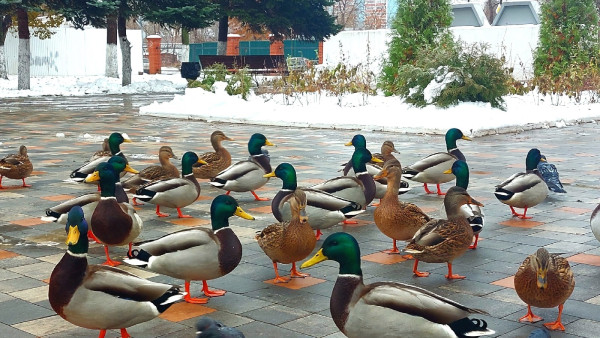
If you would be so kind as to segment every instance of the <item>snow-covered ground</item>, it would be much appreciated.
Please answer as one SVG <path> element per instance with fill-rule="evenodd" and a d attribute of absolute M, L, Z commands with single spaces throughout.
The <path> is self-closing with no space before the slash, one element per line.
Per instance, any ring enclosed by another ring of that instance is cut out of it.
<path fill-rule="evenodd" d="M 535 128 L 563 127 L 571 123 L 592 122 L 600 118 L 600 103 L 578 104 L 562 97 L 559 105 L 554 105 L 549 98 L 533 93 L 523 96 L 506 96 L 506 112 L 482 103 L 463 103 L 447 109 L 440 109 L 433 107 L 417 108 L 405 103 L 397 97 L 371 96 L 367 97 L 358 94 L 346 95 L 339 97 L 322 94 L 300 95 L 295 97 L 275 95 L 250 96 L 247 101 L 227 95 L 222 84 L 217 84 L 215 94 L 201 89 L 185 89 L 184 94 L 175 94 L 173 101 L 152 104 L 140 108 L 140 114 L 175 118 L 274 125 L 369 130 L 381 130 L 399 132 L 426 132 L 443 133 L 450 127 L 457 127 L 467 134 L 475 136 L 501 132 L 511 132 Z M 110 79 L 102 77 L 51 77 L 31 78 L 31 90 L 18 91 L 16 77 L 10 77 L 8 81 L 0 79 L 0 98 L 49 95 L 77 95 L 166 92 L 182 93 L 187 83 L 176 73 L 156 75 L 134 75 L 132 86 L 122 87 L 119 79 Z"/>

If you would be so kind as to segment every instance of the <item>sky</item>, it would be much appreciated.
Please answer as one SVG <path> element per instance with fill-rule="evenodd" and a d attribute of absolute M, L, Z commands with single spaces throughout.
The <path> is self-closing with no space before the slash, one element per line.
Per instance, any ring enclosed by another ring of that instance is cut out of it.
<path fill-rule="evenodd" d="M 181 78 L 178 72 L 172 71 L 167 74 L 149 75 L 133 75 L 131 86 L 122 87 L 120 80 L 101 77 L 40 77 L 31 79 L 31 90 L 17 91 L 17 76 L 9 76 L 9 80 L 0 79 L 0 98 L 53 95 L 76 96 L 133 93 L 176 93 L 171 101 L 160 103 L 155 102 L 140 108 L 140 114 L 172 118 L 193 119 L 238 123 L 248 123 L 272 125 L 384 131 L 414 133 L 445 133 L 449 126 L 460 128 L 465 134 L 472 136 L 521 131 L 526 129 L 560 127 L 579 122 L 593 122 L 600 117 L 600 103 L 577 103 L 565 97 L 560 97 L 558 104 L 548 96 L 532 93 L 522 96 L 506 96 L 506 112 L 492 107 L 486 103 L 463 103 L 447 109 L 440 109 L 432 106 L 416 108 L 397 97 L 385 97 L 381 94 L 366 97 L 360 94 L 348 94 L 340 97 L 321 94 L 287 96 L 270 94 L 258 96 L 252 94 L 246 101 L 238 97 L 230 96 L 224 92 L 225 83 L 216 83 L 214 94 L 199 88 L 186 89 L 186 80 Z"/>

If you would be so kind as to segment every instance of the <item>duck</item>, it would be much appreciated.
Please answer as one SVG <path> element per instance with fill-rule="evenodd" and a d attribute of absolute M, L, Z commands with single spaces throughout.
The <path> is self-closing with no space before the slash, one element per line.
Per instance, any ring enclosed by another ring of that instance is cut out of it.
<path fill-rule="evenodd" d="M 115 132 L 110 135 L 108 139 L 108 143 L 110 150 L 110 154 L 105 154 L 105 156 L 101 156 L 97 157 L 93 160 L 87 162 L 80 167 L 76 169 L 71 172 L 70 177 L 75 181 L 81 182 L 85 181 L 87 176 L 95 171 L 97 167 L 100 163 L 108 161 L 111 156 L 120 156 L 126 159 L 126 158 L 120 149 L 120 145 L 123 143 L 131 143 L 132 141 L 126 133 L 121 133 Z"/>
<path fill-rule="evenodd" d="M 537 168 L 542 178 L 546 183 L 550 191 L 557 193 L 567 193 L 564 189 L 563 185 L 560 180 L 558 171 L 555 165 L 548 162 L 545 155 L 541 155 L 541 161 L 538 163 Z"/>
<path fill-rule="evenodd" d="M 301 265 L 303 269 L 327 260 L 333 260 L 339 263 L 339 273 L 330 298 L 330 307 L 331 317 L 340 331 L 348 337 L 457 337 L 491 335 L 496 333 L 487 327 L 487 323 L 482 319 L 472 319 L 467 316 L 475 314 L 487 314 L 485 311 L 468 307 L 424 289 L 412 285 L 395 282 L 376 282 L 365 286 L 361 266 L 360 249 L 356 239 L 348 233 L 338 232 L 328 236 L 318 251 L 312 258 Z"/>
<path fill-rule="evenodd" d="M 590 224 L 592 232 L 595 237 L 599 242 L 600 240 L 600 203 L 593 211 L 590 218 Z"/>
<path fill-rule="evenodd" d="M 220 322 L 206 316 L 201 316 L 196 323 L 196 338 L 245 338 L 244 334 L 236 328 L 226 326 Z"/>
<path fill-rule="evenodd" d="M 268 152 L 262 150 L 262 146 L 275 146 L 263 134 L 255 133 L 250 138 L 248 144 L 248 149 L 250 156 L 248 160 L 238 162 L 217 174 L 209 183 L 215 187 L 226 190 L 228 195 L 231 191 L 240 192 L 245 192 L 250 191 L 257 201 L 267 201 L 270 199 L 259 197 L 255 192 L 255 190 L 265 185 L 269 179 L 264 177 L 264 175 L 270 173 L 272 169 Z"/>
<path fill-rule="evenodd" d="M 471 197 L 464 188 L 456 186 L 449 188 L 444 199 L 444 205 L 447 216 L 447 219 L 433 219 L 421 227 L 415 234 L 405 248 L 405 252 L 413 255 L 415 259 L 413 269 L 413 273 L 418 277 L 427 277 L 430 273 L 418 271 L 418 265 L 419 261 L 424 261 L 430 263 L 441 263 L 446 262 L 448 267 L 448 273 L 445 277 L 448 279 L 463 279 L 466 277 L 452 273 L 452 261 L 466 252 L 472 242 L 473 236 L 473 231 L 469 223 L 463 215 L 461 211 L 462 204 L 471 204 L 483 207 L 483 205 Z"/>
<path fill-rule="evenodd" d="M 513 175 L 498 185 L 496 187 L 494 194 L 499 201 L 505 204 L 509 205 L 513 216 L 516 216 L 522 219 L 532 219 L 526 215 L 528 208 L 533 207 L 545 200 L 548 194 L 548 189 L 547 185 L 541 177 L 536 167 L 542 159 L 540 151 L 536 148 L 532 148 L 528 153 L 526 159 L 526 172 L 518 173 Z M 520 214 L 513 209 L 516 208 L 524 208 L 523 214 Z"/>
<path fill-rule="evenodd" d="M 81 207 L 86 215 L 92 215 L 96 206 L 101 199 L 101 195 L 100 192 L 87 193 L 61 203 L 45 210 L 46 215 L 42 220 L 51 221 L 61 224 L 66 224 L 67 216 L 72 207 L 77 206 Z M 121 156 L 112 156 L 107 163 L 111 165 L 116 175 L 119 175 L 122 171 L 126 171 L 135 174 L 139 172 L 131 167 Z M 115 185 L 115 196 L 118 203 L 128 203 L 129 199 L 122 186 L 118 182 Z M 89 232 L 90 238 L 94 238 L 91 229 Z M 93 179 L 94 172 L 88 176 Z"/>
<path fill-rule="evenodd" d="M 135 193 L 139 187 L 149 182 L 171 178 L 177 178 L 181 177 L 180 173 L 176 166 L 170 162 L 170 158 L 177 159 L 177 157 L 170 146 L 164 146 L 160 147 L 158 156 L 160 164 L 151 166 L 145 168 L 135 175 L 128 178 L 122 182 L 123 187 L 129 190 L 129 192 Z M 134 197 L 133 201 L 133 205 L 138 205 Z"/>
<path fill-rule="evenodd" d="M 153 282 L 117 268 L 99 265 L 88 265 L 87 256 L 89 244 L 87 237 L 81 234 L 88 233 L 88 226 L 82 208 L 75 205 L 68 213 L 66 228 L 68 249 L 51 273 L 48 291 L 48 300 L 53 310 L 61 317 L 72 324 L 89 329 L 100 330 L 100 337 L 104 337 L 107 330 L 120 329 L 121 337 L 130 337 L 127 331 L 128 327 L 151 320 L 183 298 L 184 294 L 178 286 L 168 284 Z"/>
<path fill-rule="evenodd" d="M 210 138 L 211 144 L 215 151 L 213 152 L 209 152 L 199 155 L 199 158 L 206 162 L 206 165 L 198 166 L 193 166 L 194 177 L 201 179 L 211 179 L 231 165 L 231 155 L 227 149 L 222 144 L 223 141 L 234 141 L 234 139 L 226 136 L 222 131 L 217 130 L 212 133 Z"/>
<path fill-rule="evenodd" d="M 290 277 L 305 277 L 309 275 L 297 271 L 295 262 L 305 259 L 313 250 L 316 244 L 316 238 L 309 223 L 309 219 L 306 214 L 307 197 L 304 191 L 296 189 L 289 200 L 290 207 L 292 215 L 291 220 L 271 224 L 258 233 L 255 237 L 259 245 L 268 257 L 272 260 L 275 272 L 274 283 L 287 282 L 290 280 L 279 275 L 278 270 L 278 263 L 285 264 L 292 264 L 292 268 L 290 272 Z"/>
<path fill-rule="evenodd" d="M 566 330 L 561 321 L 561 317 L 565 301 L 569 298 L 573 291 L 575 286 L 575 281 L 573 273 L 567 260 L 557 254 L 551 254 L 544 248 L 539 248 L 536 252 L 525 259 L 518 269 L 514 277 L 514 282 L 515 290 L 520 299 L 527 304 L 527 314 L 519 319 L 520 322 L 536 322 L 542 320 L 542 318 L 533 314 L 531 310 L 531 306 L 543 308 L 552 308 L 558 306 L 559 313 L 557 318 L 554 322 L 546 323 L 543 325 L 550 330 Z"/>
<path fill-rule="evenodd" d="M 361 206 L 354 202 L 317 189 L 302 187 L 297 187 L 297 177 L 295 169 L 291 164 L 285 162 L 278 165 L 274 171 L 265 175 L 269 177 L 277 177 L 281 179 L 283 184 L 282 188 L 273 198 L 271 205 L 272 215 L 280 222 L 291 220 L 292 216 L 288 202 L 292 197 L 295 191 L 302 190 L 305 194 L 307 198 L 307 205 L 305 211 L 307 216 L 310 220 L 310 225 L 316 232 L 316 239 L 319 240 L 322 234 L 321 230 L 329 228 L 339 223 L 351 218 L 364 212 Z"/>
<path fill-rule="evenodd" d="M 427 194 L 432 194 L 427 185 L 429 183 L 436 184 L 438 195 L 444 195 L 441 190 L 440 184 L 449 182 L 453 180 L 455 176 L 444 174 L 444 171 L 451 167 L 453 162 L 457 160 L 467 161 L 464 155 L 457 147 L 456 141 L 460 139 L 471 141 L 469 137 L 464 135 L 460 129 L 452 128 L 446 132 L 445 137 L 447 152 L 440 152 L 432 154 L 407 167 L 404 167 L 403 176 L 408 179 L 424 184 L 424 189 Z"/>
<path fill-rule="evenodd" d="M 356 203 L 363 209 L 367 207 L 375 197 L 376 187 L 372 176 L 368 174 L 366 167 L 366 163 L 372 160 L 376 162 L 380 162 L 380 160 L 373 158 L 369 150 L 365 148 L 356 148 L 353 154 L 351 161 L 353 169 L 356 174 L 356 177 L 347 176 L 343 176 L 331 179 L 315 185 L 310 188 L 321 190 Z M 345 225 L 353 221 L 344 220 Z"/>
<path fill-rule="evenodd" d="M 102 149 L 97 151 L 90 157 L 89 161 L 93 161 L 98 158 L 101 157 L 108 157 L 112 156 L 111 149 L 110 151 L 109 139 L 105 138 L 102 143 Z"/>
<path fill-rule="evenodd" d="M 398 196 L 398 191 L 402 174 L 400 163 L 393 161 L 387 161 L 381 171 L 374 177 L 375 179 L 386 178 L 388 182 L 387 187 L 387 193 L 382 198 L 380 203 L 374 211 L 374 220 L 376 225 L 383 234 L 393 239 L 393 248 L 384 252 L 397 254 L 395 253 L 401 253 L 397 246 L 397 240 L 405 241 L 410 240 L 421 227 L 432 219 L 426 214 L 415 204 L 399 201 Z M 403 258 L 410 259 L 412 255 L 404 255 Z"/>
<path fill-rule="evenodd" d="M 199 159 L 196 153 L 192 152 L 186 152 L 182 157 L 182 178 L 167 178 L 146 183 L 137 189 L 134 197 L 139 200 L 156 205 L 156 215 L 159 217 L 166 217 L 170 214 L 160 213 L 160 206 L 176 208 L 179 218 L 188 218 L 192 216 L 182 214 L 181 208 L 189 205 L 196 201 L 200 195 L 201 188 L 192 171 L 192 164 L 197 163 L 203 164 L 207 163 Z"/>
<path fill-rule="evenodd" d="M 372 176 L 378 175 L 386 161 L 394 161 L 399 163 L 399 161 L 392 153 L 394 152 L 399 153 L 395 148 L 394 143 L 388 140 L 383 143 L 381 149 L 381 153 L 374 153 L 373 157 L 381 161 L 381 162 L 370 161 L 366 164 L 367 172 Z M 387 190 L 387 178 L 375 179 L 376 192 L 375 193 L 375 198 L 381 199 L 385 194 Z M 366 148 L 366 140 L 362 134 L 356 134 L 351 141 L 345 144 L 346 146 L 350 146 Z M 401 180 L 400 186 L 398 191 L 398 195 L 404 194 L 410 190 L 408 182 Z M 351 162 L 348 162 L 343 169 L 344 176 L 353 175 L 355 174 L 352 168 Z M 377 206 L 379 204 L 374 202 L 373 206 Z"/>
<path fill-rule="evenodd" d="M 1 159 L 0 160 L 0 189 L 3 189 L 2 184 L 2 179 L 5 177 L 12 179 L 22 179 L 22 187 L 30 187 L 32 186 L 25 183 L 25 178 L 29 177 L 33 170 L 33 166 L 28 156 L 27 146 L 21 144 L 18 154 L 11 154 Z"/>
<path fill-rule="evenodd" d="M 478 244 L 479 235 L 483 228 L 485 223 L 485 217 L 483 209 L 476 205 L 466 204 L 461 207 L 461 211 L 463 215 L 469 222 L 474 234 L 474 241 L 469 247 L 469 249 L 476 249 Z M 447 174 L 453 174 L 456 178 L 456 186 L 462 187 L 466 191 L 469 183 L 469 169 L 467 163 L 461 160 L 458 160 L 453 163 L 452 168 L 445 172 Z"/>
<path fill-rule="evenodd" d="M 131 249 L 133 240 L 140 234 L 143 224 L 142 220 L 131 205 L 125 202 L 118 202 L 115 196 L 115 185 L 118 176 L 112 166 L 107 161 L 99 164 L 95 173 L 86 178 L 86 182 L 93 182 L 99 180 L 101 189 L 100 198 L 91 216 L 92 232 L 95 238 L 104 245 L 106 260 L 102 265 L 118 266 L 121 262 L 113 261 L 110 257 L 108 247 L 129 244 L 129 252 Z"/>
<path fill-rule="evenodd" d="M 227 275 L 236 268 L 242 258 L 242 246 L 238 238 L 229 226 L 229 218 L 234 215 L 249 220 L 254 220 L 254 217 L 245 212 L 234 198 L 228 195 L 219 195 L 212 201 L 210 210 L 212 230 L 204 227 L 198 227 L 177 232 L 155 239 L 136 244 L 135 248 L 125 262 L 132 265 L 145 268 L 158 273 L 176 278 L 185 280 L 186 302 L 197 304 L 207 304 L 208 298 L 191 298 L 190 293 L 190 280 L 203 280 L 203 293 L 209 297 L 223 296 L 226 292 L 222 290 L 210 290 L 206 281 Z"/>

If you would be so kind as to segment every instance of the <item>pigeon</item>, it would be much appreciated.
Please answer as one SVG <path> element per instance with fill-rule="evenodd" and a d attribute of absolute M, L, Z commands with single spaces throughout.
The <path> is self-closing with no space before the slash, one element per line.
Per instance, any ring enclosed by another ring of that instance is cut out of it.
<path fill-rule="evenodd" d="M 528 337 L 529 338 L 550 338 L 551 336 L 549 332 L 546 328 L 540 328 L 533 330 Z"/>
<path fill-rule="evenodd" d="M 196 324 L 197 334 L 196 338 L 244 338 L 245 336 L 242 332 L 235 328 L 225 326 L 221 323 L 209 317 L 201 317 Z"/>
<path fill-rule="evenodd" d="M 550 190 L 557 193 L 566 193 L 561 182 L 560 181 L 558 172 L 555 165 L 547 162 L 546 157 L 542 154 L 542 160 L 538 164 L 537 168 L 541 176 L 546 183 L 549 189 Z"/>

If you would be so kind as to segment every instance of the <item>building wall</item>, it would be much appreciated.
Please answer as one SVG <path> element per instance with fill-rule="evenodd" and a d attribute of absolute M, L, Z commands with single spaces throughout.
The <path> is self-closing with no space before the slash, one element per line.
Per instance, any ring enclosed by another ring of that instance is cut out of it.
<path fill-rule="evenodd" d="M 78 30 L 66 24 L 55 29 L 56 33 L 49 39 L 41 40 L 32 35 L 30 39 L 31 59 L 31 76 L 81 76 L 104 75 L 105 71 L 106 39 L 106 29 L 87 28 L 83 30 Z M 142 59 L 142 35 L 140 30 L 128 30 L 127 35 L 132 47 L 132 69 L 134 73 L 141 72 L 143 68 Z M 18 57 L 18 37 L 16 32 L 9 32 L 5 42 L 5 48 L 9 75 L 17 75 Z M 118 54 L 119 72 L 121 72 L 121 59 L 120 46 Z"/>

